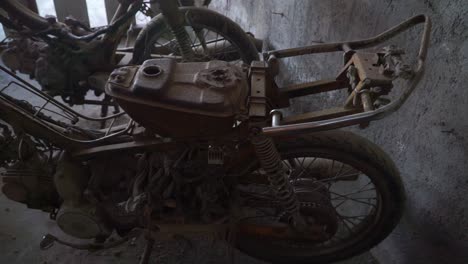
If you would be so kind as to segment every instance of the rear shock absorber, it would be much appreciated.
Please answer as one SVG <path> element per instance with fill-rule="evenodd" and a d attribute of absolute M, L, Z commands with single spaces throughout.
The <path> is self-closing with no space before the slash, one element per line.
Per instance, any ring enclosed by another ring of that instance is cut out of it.
<path fill-rule="evenodd" d="M 281 158 L 272 138 L 261 135 L 256 135 L 250 140 L 254 146 L 257 157 L 259 160 L 262 167 L 267 174 L 268 180 L 274 191 L 275 195 L 281 204 L 289 218 L 290 222 L 298 229 L 302 229 L 305 227 L 305 223 L 300 213 L 300 204 L 292 186 L 289 181 Z"/>
<path fill-rule="evenodd" d="M 190 61 L 195 57 L 194 53 L 192 49 L 190 36 L 185 29 L 184 21 L 186 21 L 181 13 L 180 13 L 177 1 L 169 0 L 160 0 L 160 7 L 161 11 L 165 18 L 167 24 L 170 30 L 174 36 L 177 42 L 180 51 L 182 56 L 185 61 Z"/>

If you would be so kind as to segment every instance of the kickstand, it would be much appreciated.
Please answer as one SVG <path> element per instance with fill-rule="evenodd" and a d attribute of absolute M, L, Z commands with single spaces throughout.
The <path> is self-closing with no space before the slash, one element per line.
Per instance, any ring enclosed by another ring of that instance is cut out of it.
<path fill-rule="evenodd" d="M 155 243 L 155 241 L 154 239 L 149 237 L 148 239 L 147 237 L 147 243 L 146 245 L 140 261 L 139 264 L 148 264 L 149 262 L 153 247 Z"/>

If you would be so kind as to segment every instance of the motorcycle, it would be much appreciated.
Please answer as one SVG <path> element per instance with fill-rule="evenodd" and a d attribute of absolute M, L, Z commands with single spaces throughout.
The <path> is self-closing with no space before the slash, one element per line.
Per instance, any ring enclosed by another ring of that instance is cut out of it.
<path fill-rule="evenodd" d="M 86 98 L 88 91 L 93 91 L 97 97 L 104 94 L 104 86 L 109 75 L 116 68 L 131 64 L 140 64 L 146 59 L 153 57 L 175 57 L 179 60 L 188 61 L 205 61 L 214 59 L 229 60 L 241 60 L 248 64 L 254 60 L 258 60 L 258 52 L 253 43 L 254 38 L 248 35 L 233 21 L 222 15 L 205 8 L 211 1 L 204 1 L 195 5 L 195 0 L 174 1 L 168 0 L 147 1 L 141 0 L 120 0 L 110 25 L 93 29 L 72 17 L 67 17 L 62 23 L 52 16 L 42 17 L 30 10 L 19 1 L 6 0 L 0 2 L 0 9 L 5 12 L 0 16 L 0 21 L 10 34 L 3 43 L 1 59 L 10 70 L 26 74 L 37 81 L 43 90 L 52 96 L 60 96 L 62 100 L 71 106 L 87 104 L 103 105 L 101 117 L 107 116 L 109 106 L 115 106 L 114 114 L 118 112 L 117 106 L 108 95 L 101 101 Z M 139 11 L 152 19 L 148 24 L 142 27 L 134 24 L 135 16 Z"/>
<path fill-rule="evenodd" d="M 148 263 L 157 233 L 181 234 L 202 233 L 224 237 L 235 247 L 252 257 L 276 263 L 327 263 L 348 258 L 368 250 L 388 236 L 398 223 L 403 211 L 405 198 L 404 188 L 397 168 L 389 156 L 375 144 L 353 133 L 335 129 L 356 125 L 363 127 L 398 110 L 414 90 L 422 77 L 430 38 L 431 22 L 427 16 L 418 15 L 373 38 L 264 52 L 262 58 L 246 64 L 239 61 L 205 60 L 197 62 L 180 60 L 179 55 L 144 60 L 140 63 L 117 68 L 110 74 L 104 90 L 125 112 L 97 119 L 78 113 L 32 85 L 4 67 L 0 66 L 13 80 L 0 90 L 1 149 L 0 164 L 4 169 L 2 191 L 10 199 L 49 213 L 63 232 L 77 238 L 95 240 L 89 243 L 72 243 L 50 234 L 44 236 L 40 248 L 47 249 L 57 242 L 81 250 L 97 250 L 117 246 L 143 234 L 148 242 L 139 263 Z M 343 51 L 344 65 L 336 78 L 280 87 L 274 81 L 279 72 L 279 60 L 296 56 Z M 319 111 L 282 116 L 292 98 L 343 90 L 347 95 L 343 105 Z M 376 51 L 363 50 L 383 43 L 418 24 L 424 24 L 420 45 L 415 64 L 405 64 L 404 51 L 392 45 Z M 392 92 L 395 83 L 405 88 L 397 99 L 392 101 L 386 97 Z M 108 120 L 106 129 L 91 129 L 82 122 L 98 122 Z M 24 99 L 17 97 L 19 88 L 29 95 Z M 119 240 L 108 238 L 113 234 L 118 234 Z M 125 118 L 125 123 L 119 124 L 119 119 Z"/>

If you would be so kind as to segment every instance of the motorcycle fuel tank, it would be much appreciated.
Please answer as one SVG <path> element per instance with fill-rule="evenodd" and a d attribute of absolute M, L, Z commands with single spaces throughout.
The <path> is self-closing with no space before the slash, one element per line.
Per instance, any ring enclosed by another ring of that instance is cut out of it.
<path fill-rule="evenodd" d="M 119 68 L 112 73 L 106 87 L 106 92 L 117 100 L 119 104 L 134 120 L 146 128 L 162 136 L 177 137 L 213 136 L 228 132 L 233 127 L 236 116 L 244 111 L 248 92 L 248 87 L 246 74 L 241 66 L 222 61 L 179 63 L 174 59 L 149 59 L 140 66 L 134 66 Z"/>

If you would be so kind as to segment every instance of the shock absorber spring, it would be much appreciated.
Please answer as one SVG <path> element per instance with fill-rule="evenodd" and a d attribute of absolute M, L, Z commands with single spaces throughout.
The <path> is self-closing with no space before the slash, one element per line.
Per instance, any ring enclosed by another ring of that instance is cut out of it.
<path fill-rule="evenodd" d="M 194 57 L 194 53 L 192 49 L 190 36 L 185 29 L 184 23 L 185 19 L 179 10 L 177 1 L 169 0 L 160 0 L 160 7 L 161 11 L 165 18 L 167 24 L 170 30 L 174 36 L 177 42 L 180 51 L 182 56 L 185 61 L 191 61 Z"/>
<path fill-rule="evenodd" d="M 185 61 L 189 61 L 193 59 L 194 57 L 194 53 L 191 46 L 191 42 L 190 37 L 184 27 L 185 26 L 179 25 L 175 25 L 177 26 L 169 26 L 172 33 L 177 41 L 179 49 L 181 53 L 183 58 Z"/>
<path fill-rule="evenodd" d="M 288 179 L 286 171 L 278 151 L 272 139 L 269 137 L 258 135 L 253 137 L 251 141 L 254 146 L 256 153 L 262 167 L 267 174 L 268 180 L 274 191 L 275 195 L 281 204 L 293 225 L 297 227 L 301 227 L 304 226 L 304 221 L 299 211 L 300 207 L 300 204 L 295 193 L 293 188 Z"/>

